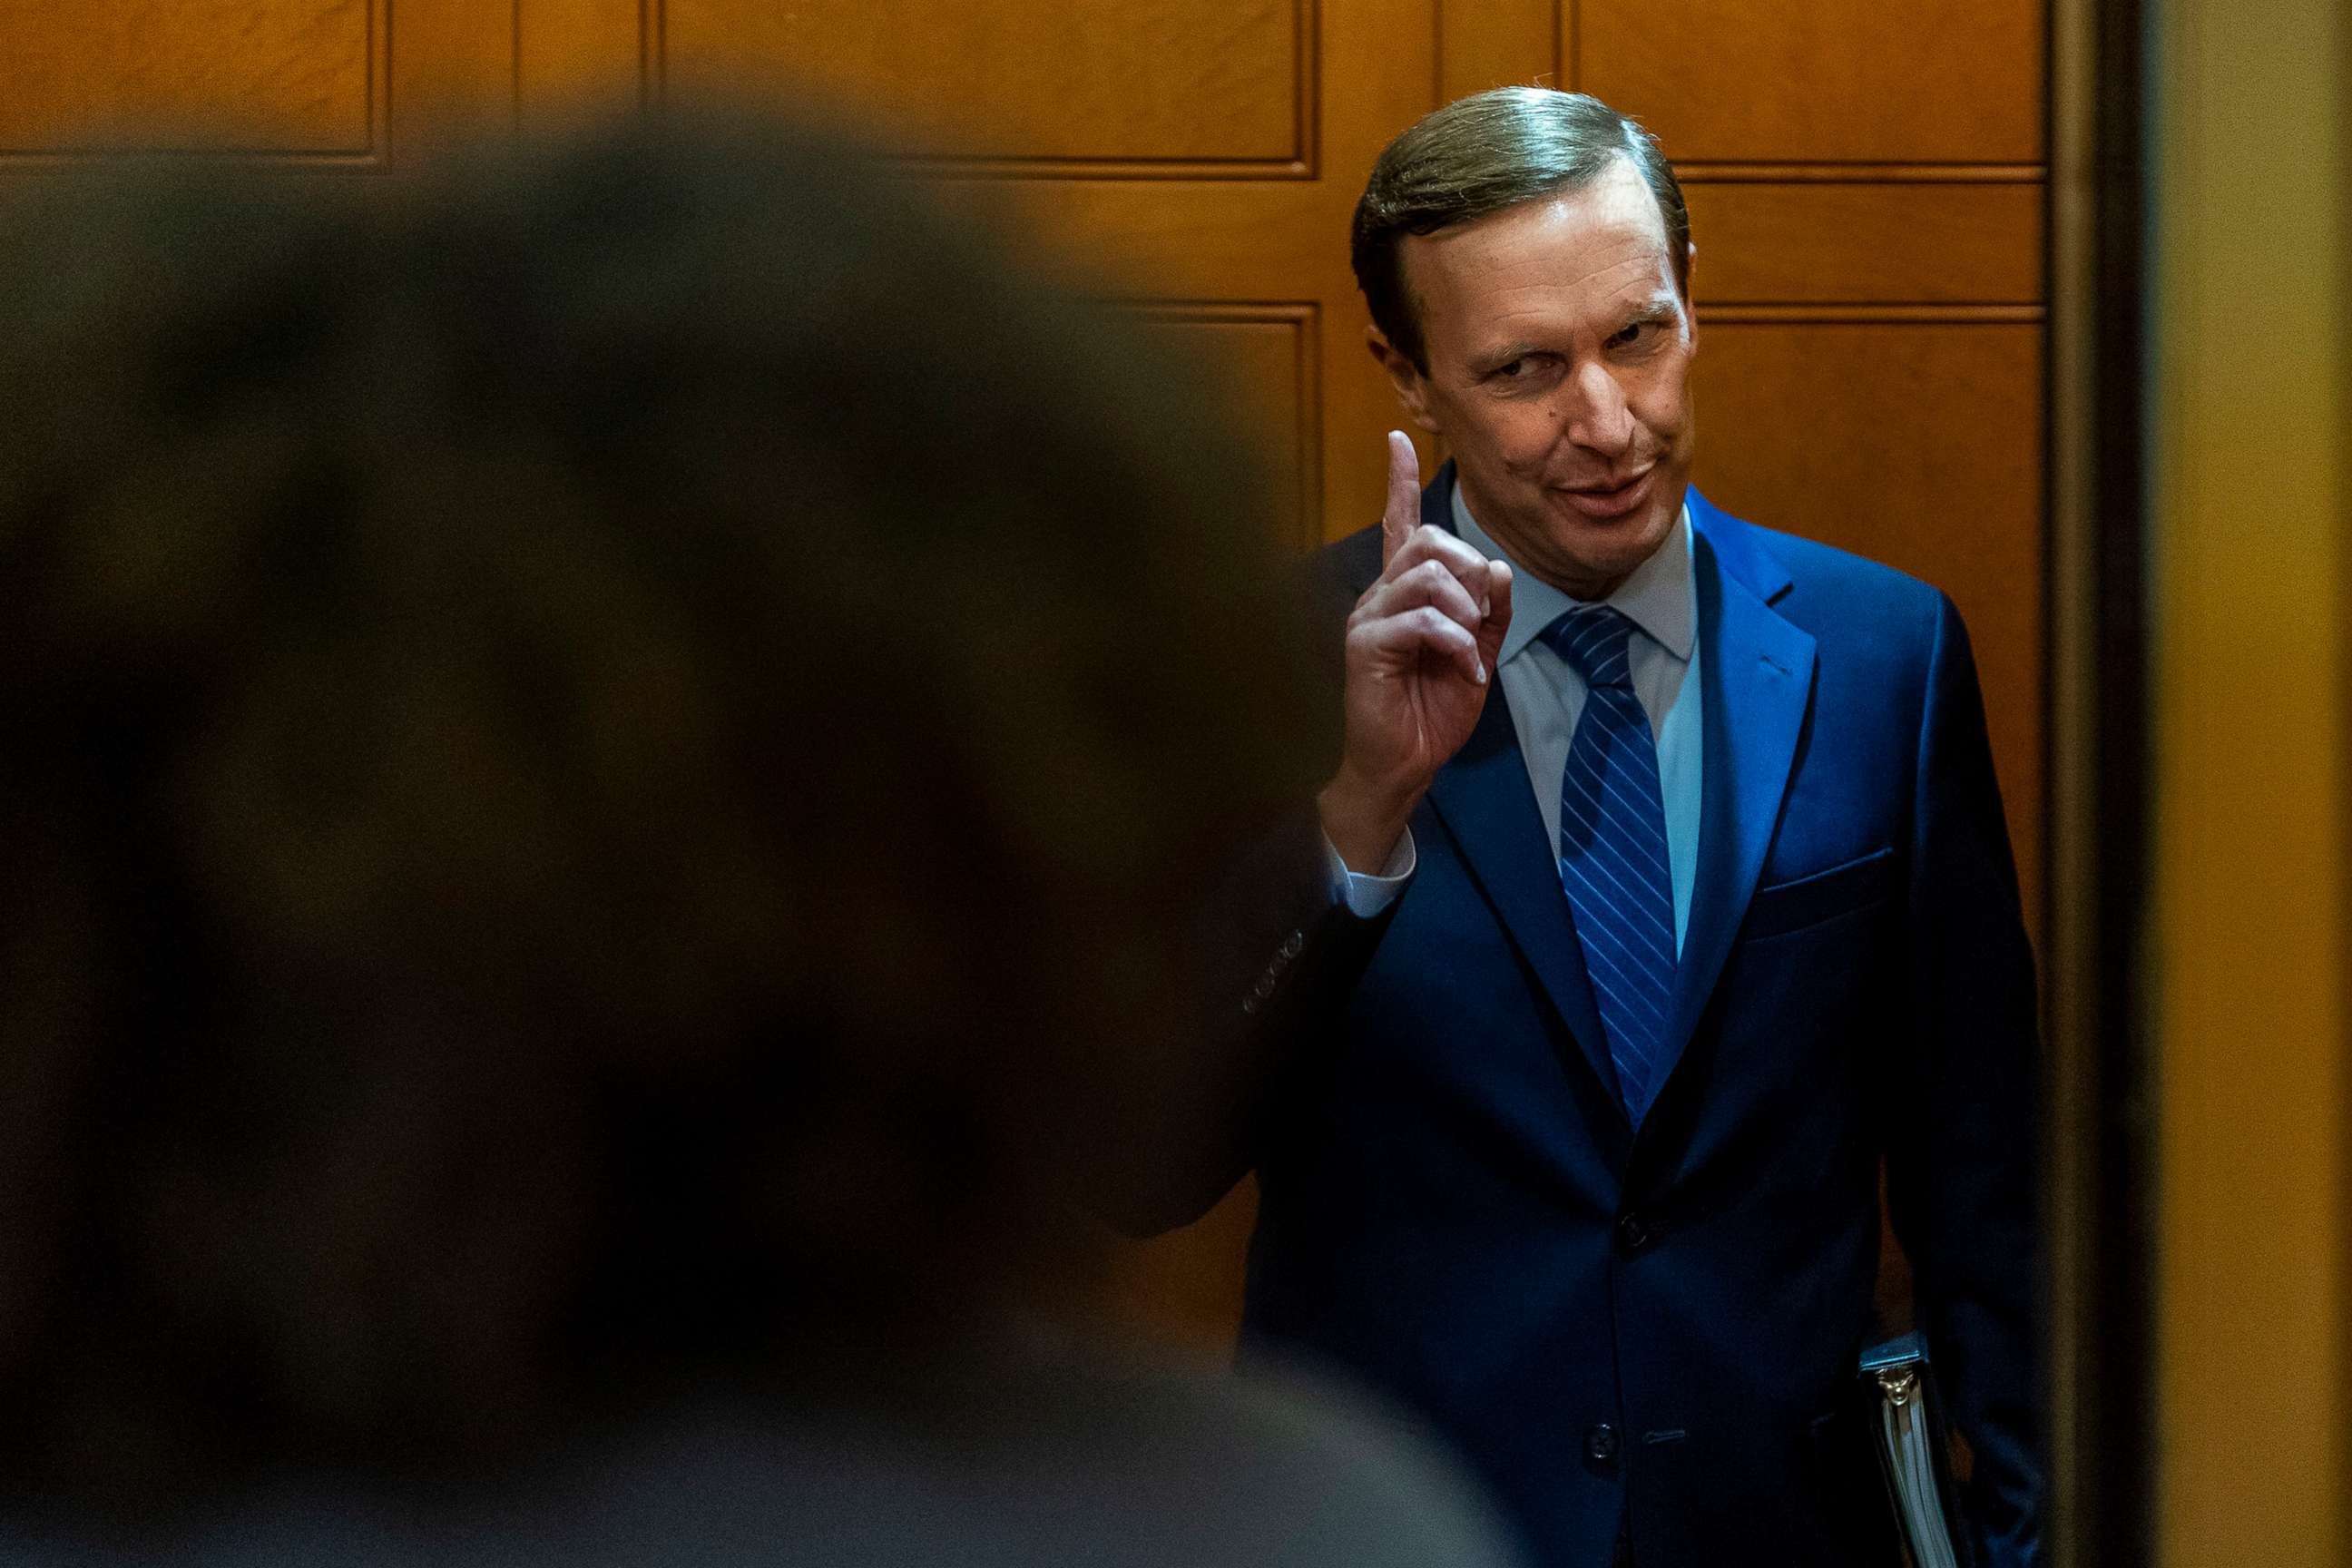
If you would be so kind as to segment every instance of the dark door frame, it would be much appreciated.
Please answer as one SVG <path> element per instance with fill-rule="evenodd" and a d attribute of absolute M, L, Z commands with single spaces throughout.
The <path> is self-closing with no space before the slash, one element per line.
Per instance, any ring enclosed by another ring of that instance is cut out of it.
<path fill-rule="evenodd" d="M 2153 1560 L 2155 1541 L 2154 1300 L 2154 1072 L 2138 975 L 2147 908 L 2150 765 L 2146 549 L 2150 53 L 2145 0 L 2052 0 L 2049 45 L 2048 340 L 2045 416 L 2047 818 L 2051 826 L 2043 963 L 2048 1060 L 2045 1142 L 2052 1378 L 2049 1403 L 2056 1489 L 2053 1558 L 2064 1568 L 2137 1568 Z"/>

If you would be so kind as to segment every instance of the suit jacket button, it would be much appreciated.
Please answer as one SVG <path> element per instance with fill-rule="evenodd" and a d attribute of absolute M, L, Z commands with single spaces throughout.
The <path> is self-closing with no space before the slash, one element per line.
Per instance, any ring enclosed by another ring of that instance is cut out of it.
<path fill-rule="evenodd" d="M 1286 960 L 1297 957 L 1303 949 L 1305 940 L 1303 931 L 1294 930 L 1283 942 L 1279 950 L 1281 956 Z"/>
<path fill-rule="evenodd" d="M 1638 1252 L 1649 1245 L 1654 1238 L 1654 1233 L 1644 1220 L 1637 1214 L 1629 1213 L 1620 1218 L 1616 1226 L 1618 1239 L 1623 1250 L 1629 1254 Z"/>
<path fill-rule="evenodd" d="M 1619 1438 L 1615 1428 L 1608 1423 L 1599 1423 L 1590 1427 L 1585 1439 L 1585 1450 L 1589 1458 L 1597 1464 L 1605 1466 L 1613 1464 L 1619 1452 Z"/>

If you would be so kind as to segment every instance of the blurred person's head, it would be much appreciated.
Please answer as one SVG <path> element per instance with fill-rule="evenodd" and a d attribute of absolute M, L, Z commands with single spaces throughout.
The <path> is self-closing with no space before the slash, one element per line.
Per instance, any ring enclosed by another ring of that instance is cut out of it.
<path fill-rule="evenodd" d="M 1119 324 L 1041 288 L 865 156 L 784 132 L 652 127 L 381 181 L 200 169 L 60 180 L 0 210 L 0 1396 L 16 1490 L 180 1487 L 285 1462 L 425 1467 L 622 1415 L 710 1378 L 793 1383 L 845 1348 L 948 1345 L 1073 1256 L 1056 1205 L 1117 1151 L 1121 1062 L 1163 1049 L 1189 872 L 1264 805 L 1312 790 L 1297 667 L 1276 605 L 1275 527 L 1221 423 Z"/>
<path fill-rule="evenodd" d="M 1687 374 L 1697 340 L 1687 291 L 1691 245 L 1687 215 L 1676 178 L 1654 138 L 1633 122 L 1588 95 L 1518 87 L 1481 93 L 1441 108 L 1403 132 L 1381 154 L 1353 216 L 1353 266 L 1374 321 L 1368 341 L 1414 421 L 1447 442 L 1473 516 L 1520 564 L 1580 598 L 1601 598 L 1662 544 L 1680 513 L 1695 439 Z"/>

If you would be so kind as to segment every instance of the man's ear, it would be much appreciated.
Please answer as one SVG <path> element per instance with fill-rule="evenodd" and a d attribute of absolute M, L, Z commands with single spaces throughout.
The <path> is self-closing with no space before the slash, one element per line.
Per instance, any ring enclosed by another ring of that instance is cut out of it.
<path fill-rule="evenodd" d="M 1400 399 L 1415 425 L 1434 434 L 1442 434 L 1437 424 L 1427 409 L 1426 381 L 1420 368 L 1388 340 L 1376 325 L 1366 327 L 1366 347 L 1391 379 Z"/>

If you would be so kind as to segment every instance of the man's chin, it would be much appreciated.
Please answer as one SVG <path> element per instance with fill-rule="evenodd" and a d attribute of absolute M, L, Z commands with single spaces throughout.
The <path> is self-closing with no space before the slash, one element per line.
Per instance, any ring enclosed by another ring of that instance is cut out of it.
<path fill-rule="evenodd" d="M 1472 514 L 1504 550 L 1532 574 L 1580 600 L 1602 598 L 1660 548 L 1679 512 L 1685 480 L 1660 471 L 1645 476 L 1646 503 L 1617 516 L 1591 517 L 1584 508 L 1570 504 L 1563 490 L 1554 487 L 1521 488 L 1511 493 L 1517 506 L 1489 510 L 1472 495 Z"/>
<path fill-rule="evenodd" d="M 1671 508 L 1660 498 L 1653 498 L 1653 503 L 1619 518 L 1592 519 L 1573 507 L 1555 507 L 1550 540 L 1565 575 L 1570 566 L 1585 591 L 1564 583 L 1557 584 L 1580 598 L 1602 597 L 1656 552 L 1669 536 L 1679 510 L 1679 497 Z"/>

